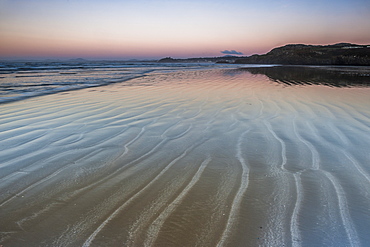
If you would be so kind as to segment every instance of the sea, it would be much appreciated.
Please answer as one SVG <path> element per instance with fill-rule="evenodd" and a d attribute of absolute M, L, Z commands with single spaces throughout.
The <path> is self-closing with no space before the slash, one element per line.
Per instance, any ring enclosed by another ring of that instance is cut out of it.
<path fill-rule="evenodd" d="M 57 61 L 52 62 L 48 61 L 8 62 L 0 62 L 0 103 L 3 103 L 48 94 L 91 87 L 97 87 L 115 83 L 123 83 L 131 79 L 147 75 L 151 73 L 166 72 L 211 68 L 233 67 L 230 65 L 217 65 L 213 63 L 159 63 L 154 61 L 150 62 L 122 61 L 83 61 Z"/>

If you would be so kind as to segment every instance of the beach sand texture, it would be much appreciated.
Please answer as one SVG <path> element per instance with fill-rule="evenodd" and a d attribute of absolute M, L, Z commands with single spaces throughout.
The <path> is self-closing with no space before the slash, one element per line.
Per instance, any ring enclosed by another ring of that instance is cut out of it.
<path fill-rule="evenodd" d="M 1 105 L 0 134 L 0 244 L 4 246 L 336 246 L 370 246 L 370 88 L 338 88 L 318 85 L 290 86 L 273 82 L 263 75 L 254 75 L 239 69 L 210 69 L 167 73 L 158 73 L 134 79 L 127 83 L 47 95 Z"/>

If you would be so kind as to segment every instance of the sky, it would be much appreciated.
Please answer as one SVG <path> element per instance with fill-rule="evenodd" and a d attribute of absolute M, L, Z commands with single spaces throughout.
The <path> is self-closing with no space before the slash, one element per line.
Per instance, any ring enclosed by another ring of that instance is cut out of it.
<path fill-rule="evenodd" d="M 242 55 L 263 54 L 275 47 L 296 43 L 324 45 L 345 42 L 361 44 L 370 44 L 370 0 L 250 0 L 98 0 L 0 0 L 0 58 L 67 58 L 104 59 L 154 59 L 171 56 L 175 58 L 221 56 L 228 54 Z"/>

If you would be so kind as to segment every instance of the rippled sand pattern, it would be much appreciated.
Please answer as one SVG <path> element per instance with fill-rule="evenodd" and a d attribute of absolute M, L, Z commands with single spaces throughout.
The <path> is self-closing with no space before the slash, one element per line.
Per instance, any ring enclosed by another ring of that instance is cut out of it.
<path fill-rule="evenodd" d="M 130 85 L 115 85 L 45 96 L 1 105 L 0 136 L 0 245 L 8 246 L 370 246 L 370 88 L 333 88 L 325 86 L 290 86 L 274 83 L 264 76 L 233 69 L 156 74 L 132 80 Z"/>

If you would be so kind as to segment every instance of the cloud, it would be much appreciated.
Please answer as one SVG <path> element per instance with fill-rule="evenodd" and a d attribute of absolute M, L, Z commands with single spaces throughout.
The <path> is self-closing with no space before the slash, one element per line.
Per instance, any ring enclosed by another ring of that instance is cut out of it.
<path fill-rule="evenodd" d="M 242 52 L 238 52 L 234 50 L 225 50 L 220 52 L 223 54 L 232 55 L 243 55 L 243 53 Z"/>

